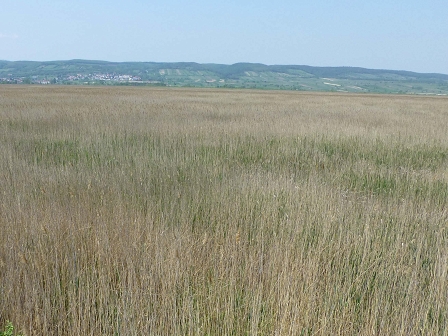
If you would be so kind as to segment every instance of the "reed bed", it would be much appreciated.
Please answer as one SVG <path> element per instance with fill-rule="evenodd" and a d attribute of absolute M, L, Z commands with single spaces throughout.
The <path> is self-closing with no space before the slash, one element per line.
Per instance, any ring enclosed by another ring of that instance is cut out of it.
<path fill-rule="evenodd" d="M 436 97 L 329 94 L 263 91 L 133 88 L 0 86 L 0 328 L 9 321 L 25 335 L 446 335 L 448 331 L 448 131 L 448 98 Z"/>

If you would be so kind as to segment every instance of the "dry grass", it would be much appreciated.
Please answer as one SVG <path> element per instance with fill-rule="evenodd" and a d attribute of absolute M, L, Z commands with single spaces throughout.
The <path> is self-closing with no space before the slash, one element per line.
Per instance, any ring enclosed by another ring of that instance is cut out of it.
<path fill-rule="evenodd" d="M 448 230 L 448 99 L 442 98 L 244 91 L 116 88 L 18 87 L 0 86 L 0 299 L 0 328 L 9 320 L 27 335 L 445 335 L 448 331 Z"/>

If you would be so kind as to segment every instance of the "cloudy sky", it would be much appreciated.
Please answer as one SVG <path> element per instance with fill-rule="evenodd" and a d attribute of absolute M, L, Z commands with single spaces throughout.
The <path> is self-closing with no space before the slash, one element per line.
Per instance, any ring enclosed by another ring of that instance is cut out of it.
<path fill-rule="evenodd" d="M 375 1 L 353 0 L 276 1 L 256 0 L 228 0 L 224 1 L 202 0 L 123 0 L 0 0 L 0 60 L 50 60 L 91 59 L 113 61 L 146 61 L 165 62 L 184 61 L 231 64 L 238 62 L 255 62 L 267 64 L 293 64 L 319 66 L 358 66 L 367 68 L 405 70 L 420 72 L 435 72 L 448 74 L 448 0 L 379 0 Z"/>

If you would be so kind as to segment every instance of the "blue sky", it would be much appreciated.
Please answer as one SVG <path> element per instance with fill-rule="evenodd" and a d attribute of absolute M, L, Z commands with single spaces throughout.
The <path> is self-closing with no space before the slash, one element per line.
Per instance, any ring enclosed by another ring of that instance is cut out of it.
<path fill-rule="evenodd" d="M 119 1 L 115 0 L 0 0 L 0 60 L 41 60 L 92 59 L 112 61 L 149 61 L 162 62 L 189 61 L 201 63 L 218 63 L 255 62 L 267 64 L 294 64 L 318 66 L 357 66 L 369 68 L 435 72 L 448 74 L 448 0 L 397 0 L 357 1 L 353 0 L 303 1 L 228 0 L 224 1 L 189 0 L 156 0 L 152 1 L 134 0 Z"/>

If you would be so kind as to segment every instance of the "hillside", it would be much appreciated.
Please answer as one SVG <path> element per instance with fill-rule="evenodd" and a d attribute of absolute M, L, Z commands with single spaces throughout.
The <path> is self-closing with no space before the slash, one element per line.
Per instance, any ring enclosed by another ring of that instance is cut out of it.
<path fill-rule="evenodd" d="M 253 63 L 237 63 L 232 65 L 214 64 L 201 64 L 189 62 L 171 63 L 141 62 L 112 62 L 88 60 L 71 60 L 42 62 L 30 61 L 0 61 L 0 83 L 23 84 L 61 84 L 124 85 L 151 85 L 189 87 L 217 87 L 296 90 L 307 91 L 331 91 L 377 93 L 433 94 L 438 95 L 448 95 L 448 75 L 442 74 L 417 73 L 406 71 L 369 69 L 356 67 L 317 67 L 301 65 L 268 65 Z"/>

